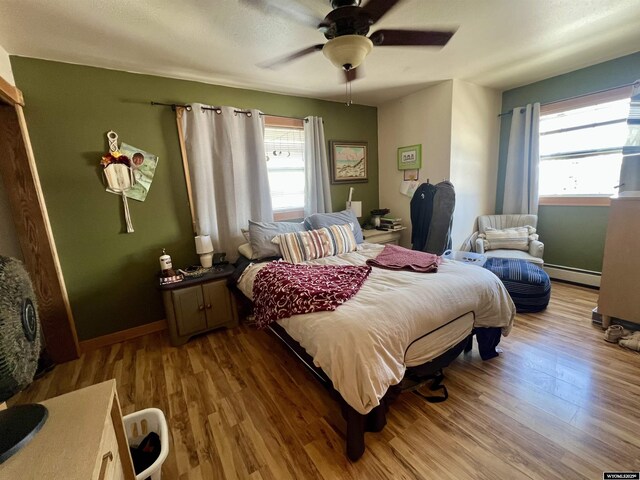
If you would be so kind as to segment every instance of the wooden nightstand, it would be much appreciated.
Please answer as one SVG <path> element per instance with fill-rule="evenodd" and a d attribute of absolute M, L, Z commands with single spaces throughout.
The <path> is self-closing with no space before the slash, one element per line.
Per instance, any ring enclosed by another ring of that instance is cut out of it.
<path fill-rule="evenodd" d="M 399 245 L 401 235 L 401 231 L 407 229 L 404 227 L 400 230 L 391 231 L 387 231 L 372 229 L 369 230 L 365 229 L 363 231 L 364 240 L 370 243 L 385 244 L 390 244 Z"/>
<path fill-rule="evenodd" d="M 175 346 L 184 344 L 193 336 L 216 328 L 237 326 L 238 322 L 234 299 L 227 287 L 227 280 L 234 270 L 233 265 L 227 265 L 217 271 L 212 271 L 199 278 L 187 279 L 178 283 L 160 286 L 163 298 L 171 343 Z"/>

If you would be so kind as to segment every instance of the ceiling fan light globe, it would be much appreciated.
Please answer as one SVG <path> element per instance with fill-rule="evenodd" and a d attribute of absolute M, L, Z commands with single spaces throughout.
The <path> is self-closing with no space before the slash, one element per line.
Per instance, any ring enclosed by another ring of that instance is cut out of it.
<path fill-rule="evenodd" d="M 360 35 L 345 35 L 329 40 L 324 46 L 322 50 L 324 55 L 337 67 L 341 69 L 349 69 L 357 68 L 363 61 L 370 52 L 373 47 L 373 43 L 367 37 Z M 346 64 L 351 66 L 349 68 L 345 68 Z"/>

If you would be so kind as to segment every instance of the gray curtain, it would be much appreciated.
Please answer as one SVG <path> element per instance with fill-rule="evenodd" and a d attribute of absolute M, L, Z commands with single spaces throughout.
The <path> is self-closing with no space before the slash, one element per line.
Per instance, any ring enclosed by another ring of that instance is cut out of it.
<path fill-rule="evenodd" d="M 328 213 L 332 212 L 329 177 L 329 172 L 323 124 L 322 118 L 310 116 L 305 118 L 304 126 L 305 148 L 305 207 L 304 211 L 306 216 L 316 213 Z"/>
<path fill-rule="evenodd" d="M 537 214 L 538 207 L 539 159 L 539 132 L 540 104 L 536 103 L 521 107 L 515 108 L 512 113 L 512 119 L 508 149 L 502 214 Z"/>
<path fill-rule="evenodd" d="M 251 110 L 251 116 L 234 112 L 235 107 L 221 107 L 220 114 L 212 110 L 203 110 L 201 104 L 192 104 L 192 111 L 184 111 L 178 118 L 181 124 L 192 189 L 196 234 L 201 235 L 210 235 L 216 251 L 225 251 L 233 261 L 236 256 L 236 248 L 245 241 L 240 229 L 247 227 L 249 219 L 256 221 L 273 221 L 273 216 L 264 147 L 264 123 L 258 110 Z"/>

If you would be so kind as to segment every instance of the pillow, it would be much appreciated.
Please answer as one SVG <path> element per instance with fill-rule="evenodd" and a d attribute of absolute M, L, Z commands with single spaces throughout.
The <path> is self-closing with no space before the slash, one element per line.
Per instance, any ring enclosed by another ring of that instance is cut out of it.
<path fill-rule="evenodd" d="M 351 210 L 344 210 L 344 211 L 333 213 L 319 213 L 313 214 L 305 218 L 304 222 L 308 230 L 318 229 L 335 225 L 351 224 L 354 236 L 356 240 L 357 244 L 363 243 L 364 240 L 361 228 L 355 213 Z"/>
<path fill-rule="evenodd" d="M 305 227 L 304 223 L 281 222 L 256 222 L 249 220 L 249 242 L 253 251 L 255 259 L 260 259 L 270 257 L 280 257 L 280 252 L 279 247 L 270 241 L 278 235 L 283 233 L 304 231 Z"/>
<path fill-rule="evenodd" d="M 286 262 L 297 263 L 318 258 L 330 256 L 334 255 L 334 238 L 327 228 L 323 228 L 315 230 L 305 231 L 280 234 L 273 239 L 273 243 L 278 243 L 282 257 Z"/>
<path fill-rule="evenodd" d="M 250 236 L 249 229 L 247 228 L 241 228 L 241 232 L 244 237 L 246 240 L 246 242 L 250 242 Z"/>
<path fill-rule="evenodd" d="M 244 243 L 238 247 L 238 253 L 249 259 L 254 260 L 256 259 L 253 251 L 250 244 L 248 243 Z"/>
<path fill-rule="evenodd" d="M 352 230 L 352 226 L 348 224 L 342 225 L 333 225 L 327 228 L 332 239 L 334 255 L 337 255 L 354 251 L 357 249 L 357 243 L 354 234 Z"/>
<path fill-rule="evenodd" d="M 527 225 L 522 227 L 517 227 L 500 230 L 492 228 L 487 228 L 484 233 L 477 236 L 483 240 L 485 251 L 489 250 L 504 249 L 520 250 L 527 251 L 529 247 L 530 236 L 538 238 L 535 234 L 535 228 Z"/>

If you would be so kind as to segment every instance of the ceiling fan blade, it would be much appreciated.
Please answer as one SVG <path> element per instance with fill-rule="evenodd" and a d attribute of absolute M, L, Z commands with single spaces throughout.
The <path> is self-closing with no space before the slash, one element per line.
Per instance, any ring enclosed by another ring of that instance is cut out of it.
<path fill-rule="evenodd" d="M 241 3 L 257 9 L 264 13 L 282 16 L 286 18 L 291 18 L 300 23 L 311 27 L 315 29 L 319 27 L 325 19 L 319 17 L 313 12 L 301 4 L 287 0 L 240 0 Z"/>
<path fill-rule="evenodd" d="M 375 23 L 397 4 L 401 0 L 369 0 L 366 5 L 361 8 L 368 13 L 373 23 Z"/>
<path fill-rule="evenodd" d="M 445 46 L 456 31 L 425 31 L 403 30 L 378 30 L 370 35 L 370 40 L 377 46 Z"/>
<path fill-rule="evenodd" d="M 274 69 L 279 67 L 284 64 L 309 54 L 318 51 L 322 50 L 324 44 L 317 44 L 312 46 L 311 46 L 293 53 L 271 60 L 260 63 L 256 65 L 261 68 L 270 69 Z"/>

